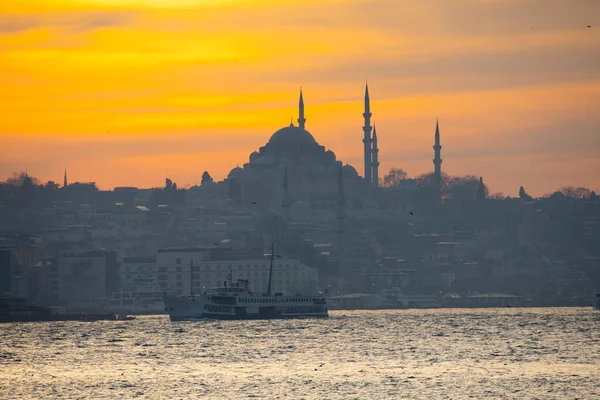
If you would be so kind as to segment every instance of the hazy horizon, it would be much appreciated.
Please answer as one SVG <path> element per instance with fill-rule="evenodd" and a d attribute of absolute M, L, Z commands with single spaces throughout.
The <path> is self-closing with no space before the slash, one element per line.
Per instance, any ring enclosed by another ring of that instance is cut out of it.
<path fill-rule="evenodd" d="M 157 187 L 168 177 L 181 186 L 199 184 L 204 170 L 220 181 L 238 164 L 248 163 L 248 155 L 265 144 L 274 132 L 297 119 L 298 91 L 302 85 L 306 109 L 306 126 L 318 142 L 336 153 L 338 159 L 355 167 L 362 174 L 362 110 L 365 79 L 370 83 L 372 120 L 377 126 L 382 176 L 392 167 L 401 167 L 411 176 L 433 171 L 433 139 L 436 118 L 440 119 L 443 171 L 451 175 L 481 175 L 491 191 L 516 197 L 520 185 L 536 197 L 568 185 L 600 190 L 600 134 L 600 115 L 593 112 L 593 104 L 600 104 L 600 24 L 600 3 L 592 0 L 565 1 L 468 0 L 427 2 L 326 0 L 300 2 L 259 0 L 197 1 L 88 0 L 10 0 L 0 5 L 0 71 L 4 95 L 1 104 L 0 136 L 5 143 L 0 168 L 0 181 L 23 169 L 44 181 L 61 182 L 65 168 L 71 181 L 95 181 L 103 190 L 119 186 Z"/>

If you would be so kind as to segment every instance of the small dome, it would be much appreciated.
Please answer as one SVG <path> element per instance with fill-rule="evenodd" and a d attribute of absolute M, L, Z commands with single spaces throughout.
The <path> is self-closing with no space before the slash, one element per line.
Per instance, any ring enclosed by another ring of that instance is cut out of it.
<path fill-rule="evenodd" d="M 208 181 L 206 181 L 201 183 L 200 187 L 214 187 L 218 185 L 217 183 L 212 180 Z"/>
<path fill-rule="evenodd" d="M 260 154 L 257 152 L 255 151 L 251 153 L 249 157 L 249 162 L 252 163 L 258 158 L 260 157 Z"/>
<path fill-rule="evenodd" d="M 269 156 L 261 156 L 254 161 L 253 164 L 257 165 L 264 164 L 273 164 L 275 163 L 275 159 L 273 157 Z"/>
<path fill-rule="evenodd" d="M 218 188 L 218 184 L 216 182 L 212 181 L 205 181 L 207 182 L 203 182 L 200 186 L 199 189 L 201 192 L 205 192 L 208 190 L 212 190 Z"/>
<path fill-rule="evenodd" d="M 358 177 L 358 174 L 355 168 L 350 165 L 346 165 L 342 167 L 342 173 L 345 178 L 353 178 Z"/>
<path fill-rule="evenodd" d="M 271 137 L 268 143 L 272 145 L 279 146 L 288 146 L 290 145 L 295 146 L 300 145 L 309 146 L 317 144 L 314 138 L 309 132 L 304 129 L 291 125 L 281 129 L 274 133 Z"/>
<path fill-rule="evenodd" d="M 243 173 L 243 169 L 239 167 L 235 167 L 229 172 L 228 179 L 239 179 L 242 177 Z"/>

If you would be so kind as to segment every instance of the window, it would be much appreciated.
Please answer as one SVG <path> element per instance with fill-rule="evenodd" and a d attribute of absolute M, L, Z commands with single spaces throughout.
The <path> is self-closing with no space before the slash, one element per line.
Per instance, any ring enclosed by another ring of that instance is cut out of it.
<path fill-rule="evenodd" d="M 176 264 L 179 265 L 183 264 L 182 263 L 182 259 L 181 258 L 177 258 L 176 260 Z"/>

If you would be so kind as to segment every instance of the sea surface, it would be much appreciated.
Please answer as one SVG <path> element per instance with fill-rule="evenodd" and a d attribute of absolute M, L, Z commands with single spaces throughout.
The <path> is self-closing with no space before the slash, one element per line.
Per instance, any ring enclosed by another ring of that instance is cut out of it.
<path fill-rule="evenodd" d="M 600 398 L 600 312 L 587 308 L 551 308 L 529 309 L 508 308 L 500 309 L 391 310 L 387 311 L 332 311 L 330 319 L 302 320 L 169 322 L 168 316 L 144 316 L 132 321 L 62 322 L 0 324 L 0 399 L 94 399 L 141 398 L 164 399 L 224 398 L 385 399 L 596 399 Z"/>

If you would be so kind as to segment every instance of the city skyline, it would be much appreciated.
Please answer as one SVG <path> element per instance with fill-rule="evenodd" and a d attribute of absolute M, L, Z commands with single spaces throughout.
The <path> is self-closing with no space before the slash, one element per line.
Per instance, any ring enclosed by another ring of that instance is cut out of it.
<path fill-rule="evenodd" d="M 600 190 L 600 179 L 594 173 L 600 165 L 600 142 L 596 131 L 600 119 L 591 109 L 600 99 L 599 75 L 594 69 L 600 53 L 599 32 L 589 18 L 600 6 L 592 1 L 578 1 L 576 8 L 554 0 L 544 8 L 539 3 L 457 1 L 452 7 L 440 1 L 430 3 L 335 1 L 275 5 L 271 2 L 215 1 L 199 6 L 190 1 L 162 2 L 69 0 L 0 4 L 0 69 L 6 86 L 0 134 L 5 144 L 0 169 L 4 179 L 14 171 L 27 170 L 39 179 L 60 182 L 66 167 L 70 181 L 95 181 L 103 190 L 118 186 L 161 187 L 168 176 L 181 186 L 198 183 L 204 170 L 220 181 L 237 164 L 241 164 L 277 130 L 297 119 L 297 92 L 302 85 L 306 104 L 306 127 L 318 141 L 362 173 L 363 82 L 369 79 L 372 121 L 378 128 L 380 177 L 392 167 L 401 167 L 411 176 L 432 171 L 435 119 L 439 118 L 445 172 L 452 175 L 481 175 L 492 191 L 515 197 L 520 185 L 537 197 L 568 185 Z"/>

